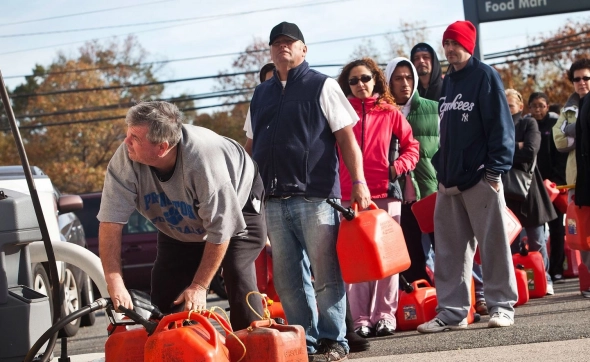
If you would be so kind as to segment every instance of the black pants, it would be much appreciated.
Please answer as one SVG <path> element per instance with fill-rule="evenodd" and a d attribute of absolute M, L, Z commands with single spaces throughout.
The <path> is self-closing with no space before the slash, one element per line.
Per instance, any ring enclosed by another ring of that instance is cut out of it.
<path fill-rule="evenodd" d="M 564 214 L 560 212 L 555 208 L 557 214 L 557 218 L 548 222 L 550 241 L 550 252 L 549 273 L 552 278 L 557 274 L 563 274 L 563 266 L 565 258 L 564 247 L 565 228 L 564 223 Z"/>
<path fill-rule="evenodd" d="M 249 199 L 242 211 L 246 224 L 246 229 L 230 239 L 229 245 L 222 263 L 224 280 L 227 291 L 230 308 L 230 321 L 234 330 L 239 330 L 247 328 L 251 322 L 260 319 L 251 311 L 246 302 L 246 294 L 251 291 L 257 291 L 256 276 L 254 262 L 265 245 L 267 235 L 265 218 L 264 203 L 259 201 L 259 212 L 253 207 L 252 199 L 264 200 L 264 190 L 260 177 L 257 175 Z M 159 231 L 158 236 L 157 257 L 152 272 L 151 295 L 152 302 L 159 307 L 163 313 L 170 313 L 174 309 L 173 301 L 190 285 L 202 259 L 205 243 L 180 242 Z M 250 305 L 262 316 L 262 302 L 259 296 L 253 294 L 249 299 Z"/>
<path fill-rule="evenodd" d="M 411 209 L 411 204 L 402 204 L 400 220 L 400 225 L 402 229 L 410 258 L 411 264 L 409 269 L 401 273 L 409 283 L 423 278 L 431 284 L 432 282 L 426 271 L 426 258 L 422 244 L 422 234 L 417 221 Z M 432 242 L 434 240 L 433 235 L 429 234 Z M 432 243 L 434 248 L 434 241 Z"/>

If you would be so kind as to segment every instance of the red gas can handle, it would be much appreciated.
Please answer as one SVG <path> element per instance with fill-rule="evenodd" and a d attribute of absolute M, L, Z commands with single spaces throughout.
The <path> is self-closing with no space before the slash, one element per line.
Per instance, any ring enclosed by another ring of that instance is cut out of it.
<path fill-rule="evenodd" d="M 357 202 L 356 201 L 352 203 L 352 207 L 355 213 L 355 215 L 358 214 L 358 210 L 359 206 Z M 373 210 L 378 209 L 378 206 L 372 201 L 370 201 L 370 203 L 368 207 L 368 209 Z"/>
<path fill-rule="evenodd" d="M 419 285 L 422 288 L 431 287 L 431 286 L 427 280 L 423 279 L 420 279 L 413 282 L 412 283 L 412 287 L 413 285 L 414 289 L 419 289 Z"/>
<path fill-rule="evenodd" d="M 195 321 L 201 324 L 210 335 L 210 339 L 209 343 L 213 346 L 217 346 L 218 342 L 217 330 L 213 326 L 206 317 L 196 312 L 184 311 L 182 312 L 176 313 L 168 315 L 162 318 L 158 326 L 154 332 L 154 334 L 164 331 L 169 330 L 169 325 L 174 322 L 183 320 L 188 319 Z M 231 328 L 225 319 L 215 313 L 222 325 L 227 328 L 231 331 Z M 213 313 L 207 311 L 203 313 L 205 313 L 210 319 Z"/>

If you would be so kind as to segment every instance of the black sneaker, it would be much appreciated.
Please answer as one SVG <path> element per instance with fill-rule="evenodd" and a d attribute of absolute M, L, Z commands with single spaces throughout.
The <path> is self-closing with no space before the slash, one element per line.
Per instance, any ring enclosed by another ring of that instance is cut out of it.
<path fill-rule="evenodd" d="M 343 346 L 338 343 L 338 342 L 326 339 L 322 339 L 320 342 L 320 346 L 316 354 L 309 355 L 309 362 L 336 362 L 343 361 L 347 360 L 347 353 Z"/>
<path fill-rule="evenodd" d="M 380 337 L 381 336 L 390 336 L 394 334 L 395 330 L 395 328 L 392 322 L 388 320 L 383 319 L 378 322 L 376 328 L 376 336 Z"/>
<path fill-rule="evenodd" d="M 359 352 L 367 350 L 370 348 L 370 344 L 368 340 L 358 335 L 357 333 L 353 332 L 347 332 L 346 335 L 346 339 L 347 339 L 350 350 L 350 352 Z"/>
<path fill-rule="evenodd" d="M 562 274 L 556 274 L 552 277 L 552 281 L 555 283 L 565 283 L 565 280 Z"/>

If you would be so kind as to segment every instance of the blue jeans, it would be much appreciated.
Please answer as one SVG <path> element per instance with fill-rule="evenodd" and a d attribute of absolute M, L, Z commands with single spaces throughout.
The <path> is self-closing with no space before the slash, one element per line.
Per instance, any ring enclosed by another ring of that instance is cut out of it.
<path fill-rule="evenodd" d="M 316 353 L 319 339 L 327 339 L 336 341 L 348 351 L 348 345 L 345 338 L 346 330 L 345 320 L 346 310 L 346 302 L 345 289 L 336 252 L 336 246 L 339 224 L 339 214 L 322 198 L 297 197 L 283 198 L 269 198 L 266 205 L 266 213 L 269 237 L 272 245 L 274 283 L 289 324 L 302 325 L 306 333 L 307 353 Z M 315 281 L 312 285 L 312 270 Z"/>

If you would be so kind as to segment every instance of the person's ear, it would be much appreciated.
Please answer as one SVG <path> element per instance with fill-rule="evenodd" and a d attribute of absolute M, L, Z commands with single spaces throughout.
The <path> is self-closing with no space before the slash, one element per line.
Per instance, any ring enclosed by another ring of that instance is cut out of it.
<path fill-rule="evenodd" d="M 158 150 L 158 156 L 160 157 L 164 157 L 162 156 L 166 155 L 167 151 L 170 149 L 169 144 L 166 140 L 158 145 L 159 149 Z"/>

